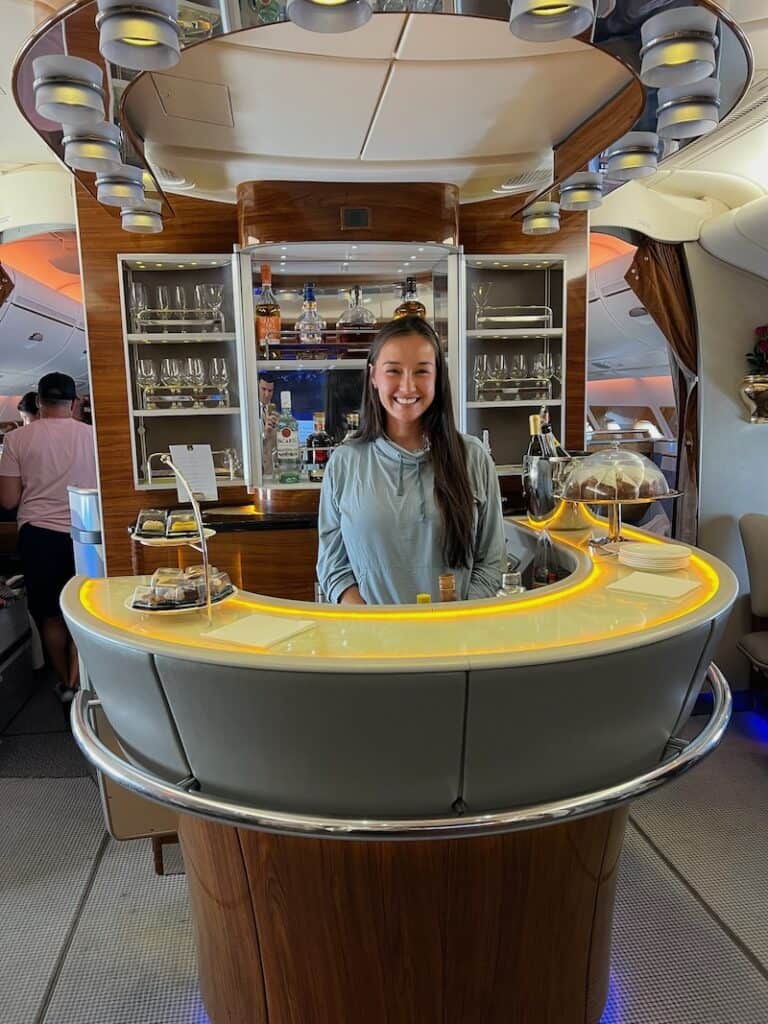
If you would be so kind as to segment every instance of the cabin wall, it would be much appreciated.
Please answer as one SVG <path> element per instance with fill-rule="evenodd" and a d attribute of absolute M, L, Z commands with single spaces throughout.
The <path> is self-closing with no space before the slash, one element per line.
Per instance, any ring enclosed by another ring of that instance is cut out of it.
<path fill-rule="evenodd" d="M 768 320 L 768 282 L 724 263 L 706 253 L 698 243 L 688 243 L 685 248 L 697 315 L 700 350 L 700 371 L 701 461 L 699 545 L 729 564 L 739 577 L 740 593 L 716 658 L 733 688 L 746 689 L 750 672 L 747 660 L 736 648 L 737 640 L 751 628 L 747 570 L 738 528 L 739 516 L 749 512 L 768 512 L 768 425 L 749 424 L 748 413 L 739 396 L 740 383 L 747 370 L 745 355 L 754 345 L 754 328 Z"/>

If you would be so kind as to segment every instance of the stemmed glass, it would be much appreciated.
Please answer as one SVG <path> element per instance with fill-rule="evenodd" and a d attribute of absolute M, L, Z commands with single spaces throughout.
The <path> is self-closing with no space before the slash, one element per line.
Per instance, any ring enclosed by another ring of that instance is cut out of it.
<path fill-rule="evenodd" d="M 483 318 L 485 309 L 487 307 L 492 286 L 492 282 L 486 281 L 478 281 L 471 286 L 471 293 L 475 306 L 475 329 L 479 328 L 480 322 Z"/>
<path fill-rule="evenodd" d="M 200 389 L 204 386 L 206 378 L 205 369 L 205 365 L 203 359 L 198 357 L 188 357 L 186 361 L 185 376 L 188 383 L 195 389 L 193 405 L 198 408 L 204 403 L 201 400 Z"/>
<path fill-rule="evenodd" d="M 553 377 L 553 369 L 551 355 L 545 352 L 541 352 L 535 357 L 533 365 L 533 377 L 543 379 Z"/>
<path fill-rule="evenodd" d="M 148 308 L 148 299 L 146 286 L 142 282 L 131 281 L 129 288 L 129 307 L 132 317 L 135 331 L 139 330 L 142 315 Z"/>
<path fill-rule="evenodd" d="M 528 374 L 528 368 L 527 359 L 524 353 L 512 354 L 511 361 L 511 376 L 516 379 L 527 378 Z"/>
<path fill-rule="evenodd" d="M 142 393 L 142 403 L 145 408 L 150 408 L 150 404 L 147 399 L 147 391 L 157 383 L 157 370 L 154 361 L 150 359 L 138 359 L 136 366 L 136 379 Z"/>
<path fill-rule="evenodd" d="M 487 354 L 475 354 L 473 362 L 472 378 L 475 385 L 475 401 L 479 401 L 482 384 L 490 379 L 490 374 L 489 363 Z"/>
<path fill-rule="evenodd" d="M 168 318 L 168 314 L 171 307 L 171 295 L 169 286 L 165 285 L 158 285 L 156 291 L 156 306 L 158 319 L 164 320 Z M 165 327 L 162 333 L 166 333 Z"/>
<path fill-rule="evenodd" d="M 209 380 L 211 384 L 222 389 L 222 404 L 226 406 L 229 405 L 228 393 L 229 373 L 226 360 L 222 357 L 214 357 L 210 360 L 209 375 Z"/>
<path fill-rule="evenodd" d="M 508 371 L 506 355 L 504 354 L 498 354 L 494 356 L 491 372 L 491 379 L 497 382 L 507 380 L 509 375 Z"/>
<path fill-rule="evenodd" d="M 161 362 L 160 373 L 160 377 L 162 384 L 172 389 L 176 389 L 181 386 L 183 380 L 181 359 L 176 358 L 164 358 Z"/>
<path fill-rule="evenodd" d="M 182 285 L 176 285 L 173 289 L 174 306 L 173 307 L 178 319 L 184 320 L 187 309 L 187 300 L 185 287 Z"/>

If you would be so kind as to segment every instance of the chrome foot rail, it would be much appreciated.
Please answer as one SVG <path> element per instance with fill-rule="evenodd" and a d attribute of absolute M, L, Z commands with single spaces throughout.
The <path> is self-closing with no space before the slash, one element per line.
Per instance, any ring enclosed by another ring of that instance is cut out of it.
<path fill-rule="evenodd" d="M 71 718 L 73 736 L 85 756 L 103 773 L 127 789 L 181 812 L 204 817 L 223 824 L 288 835 L 361 840 L 401 840 L 448 839 L 499 834 L 561 822 L 595 814 L 634 799 L 682 775 L 709 754 L 719 744 L 730 720 L 732 704 L 730 689 L 720 670 L 712 663 L 706 675 L 715 700 L 712 713 L 706 727 L 691 742 L 671 741 L 672 754 L 652 770 L 621 783 L 593 792 L 530 806 L 480 814 L 467 813 L 453 817 L 413 819 L 345 819 L 318 815 L 289 813 L 247 806 L 189 789 L 189 778 L 175 784 L 167 782 L 127 762 L 109 750 L 95 734 L 91 712 L 102 703 L 86 692 L 78 692 L 72 705 Z"/>

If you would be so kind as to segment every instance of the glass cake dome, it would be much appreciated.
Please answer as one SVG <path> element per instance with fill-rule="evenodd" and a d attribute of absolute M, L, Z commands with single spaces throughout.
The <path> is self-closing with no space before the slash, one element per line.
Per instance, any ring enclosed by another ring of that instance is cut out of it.
<path fill-rule="evenodd" d="M 634 451 L 622 449 L 617 442 L 607 449 L 575 461 L 563 484 L 562 497 L 566 499 L 598 502 L 605 501 L 644 501 L 667 496 L 671 490 L 661 470 L 648 458 Z"/>

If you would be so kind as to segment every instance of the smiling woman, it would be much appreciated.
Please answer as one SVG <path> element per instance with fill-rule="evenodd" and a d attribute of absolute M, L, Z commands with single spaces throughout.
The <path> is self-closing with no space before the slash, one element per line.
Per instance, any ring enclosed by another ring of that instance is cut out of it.
<path fill-rule="evenodd" d="M 506 563 L 500 492 L 493 463 L 476 438 L 459 435 L 454 422 L 449 380 L 441 345 L 433 329 L 418 316 L 392 321 L 379 332 L 371 348 L 359 430 L 331 459 L 323 482 L 318 527 L 319 541 L 318 578 L 325 594 L 333 603 L 358 604 L 411 603 L 419 593 L 439 598 L 439 577 L 455 576 L 458 599 L 490 597 L 497 592 Z"/>

